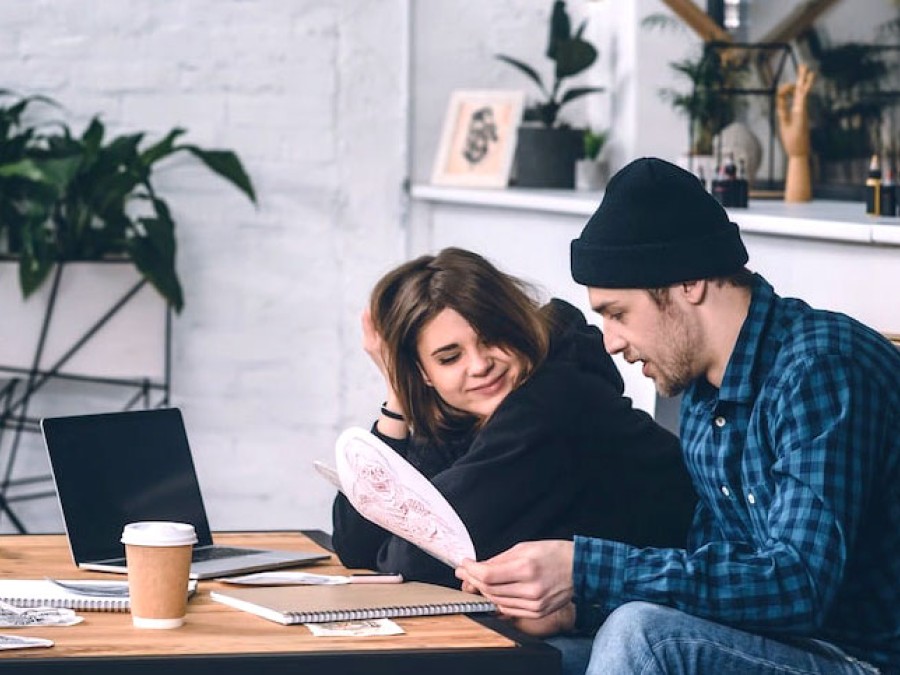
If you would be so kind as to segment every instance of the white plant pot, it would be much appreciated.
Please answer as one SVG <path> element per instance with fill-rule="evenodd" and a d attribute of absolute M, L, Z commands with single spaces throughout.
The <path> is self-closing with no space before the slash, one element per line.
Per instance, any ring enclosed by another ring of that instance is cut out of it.
<path fill-rule="evenodd" d="M 604 188 L 608 179 L 608 164 L 604 161 L 585 159 L 575 161 L 575 186 L 576 190 L 587 191 L 598 191 Z"/>
<path fill-rule="evenodd" d="M 757 136 L 747 125 L 739 122 L 733 122 L 722 130 L 720 134 L 714 138 L 715 147 L 720 147 L 723 160 L 731 156 L 737 166 L 743 159 L 746 175 L 751 184 L 756 178 L 762 157 L 762 146 Z"/>
<path fill-rule="evenodd" d="M 712 179 L 716 176 L 717 160 L 715 155 L 694 155 L 686 154 L 678 157 L 677 165 L 689 171 L 700 178 L 704 179 L 708 189 L 711 184 Z"/>
<path fill-rule="evenodd" d="M 59 373 L 93 377 L 162 379 L 165 375 L 166 367 L 165 339 L 167 310 L 165 302 L 153 287 L 146 284 L 60 367 Z M 81 336 L 141 279 L 131 262 L 68 262 L 64 266 L 42 356 L 37 366 L 39 370 L 50 370 Z M 3 318 L 0 322 L 0 367 L 32 369 L 51 290 L 54 269 L 44 284 L 27 300 L 23 300 L 18 278 L 18 261 L 0 261 L 0 310 Z"/>

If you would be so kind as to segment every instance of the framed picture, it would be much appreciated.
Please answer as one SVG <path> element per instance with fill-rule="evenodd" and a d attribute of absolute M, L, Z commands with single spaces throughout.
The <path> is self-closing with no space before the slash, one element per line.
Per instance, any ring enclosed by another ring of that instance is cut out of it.
<path fill-rule="evenodd" d="M 452 92 L 432 173 L 432 183 L 437 185 L 502 188 L 507 186 L 516 143 L 517 129 L 521 120 L 523 105 L 523 92 L 517 91 L 476 90 L 470 91 L 459 90 Z"/>

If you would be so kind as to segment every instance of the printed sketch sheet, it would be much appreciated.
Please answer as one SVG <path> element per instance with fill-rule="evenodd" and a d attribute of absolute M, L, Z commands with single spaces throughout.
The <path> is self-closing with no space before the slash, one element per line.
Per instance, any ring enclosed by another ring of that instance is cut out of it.
<path fill-rule="evenodd" d="M 474 545 L 466 528 L 456 512 L 439 491 L 416 469 L 386 444 L 366 430 L 354 427 L 343 432 L 337 441 L 335 450 L 338 475 L 345 494 L 353 506 L 367 519 L 414 544 L 451 567 L 457 567 L 463 558 L 475 559 Z"/>

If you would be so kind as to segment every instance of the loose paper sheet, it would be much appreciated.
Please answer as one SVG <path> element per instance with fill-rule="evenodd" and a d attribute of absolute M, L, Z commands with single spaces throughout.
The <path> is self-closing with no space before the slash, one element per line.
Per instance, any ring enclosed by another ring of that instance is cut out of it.
<path fill-rule="evenodd" d="M 328 575 L 302 572 L 282 571 L 254 573 L 240 576 L 219 578 L 218 581 L 236 585 L 280 586 L 301 585 L 338 585 L 350 583 L 350 577 L 339 575 Z"/>
<path fill-rule="evenodd" d="M 42 638 L 3 634 L 0 634 L 0 650 L 8 650 L 26 648 L 52 647 L 54 643 L 50 640 Z"/>
<path fill-rule="evenodd" d="M 321 461 L 314 459 L 313 464 L 316 471 L 338 489 L 338 491 L 343 491 L 343 490 L 337 470 Z"/>
<path fill-rule="evenodd" d="M 399 625 L 389 619 L 371 619 L 367 620 L 358 620 L 331 622 L 313 623 L 304 624 L 313 635 L 320 637 L 356 637 L 398 635 L 406 633 Z"/>
<path fill-rule="evenodd" d="M 357 510 L 370 521 L 409 541 L 451 567 L 457 567 L 463 558 L 475 559 L 474 545 L 466 528 L 456 512 L 439 491 L 416 469 L 387 445 L 368 431 L 354 427 L 343 432 L 335 445 L 337 471 L 346 496 Z"/>
<path fill-rule="evenodd" d="M 0 627 L 9 628 L 44 626 L 64 626 L 75 625 L 83 621 L 83 617 L 78 616 L 73 610 L 62 608 L 44 607 L 20 608 L 8 603 L 0 601 Z"/>

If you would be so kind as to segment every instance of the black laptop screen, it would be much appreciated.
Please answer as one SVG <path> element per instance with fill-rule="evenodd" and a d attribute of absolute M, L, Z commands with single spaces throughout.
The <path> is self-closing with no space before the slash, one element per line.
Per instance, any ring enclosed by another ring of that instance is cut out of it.
<path fill-rule="evenodd" d="M 176 408 L 68 417 L 46 418 L 41 424 L 68 536 L 76 563 L 124 556 L 124 547 L 119 541 L 125 523 L 144 520 L 169 520 L 192 523 L 196 529 L 199 545 L 212 544 L 212 539 L 181 414 Z"/>

